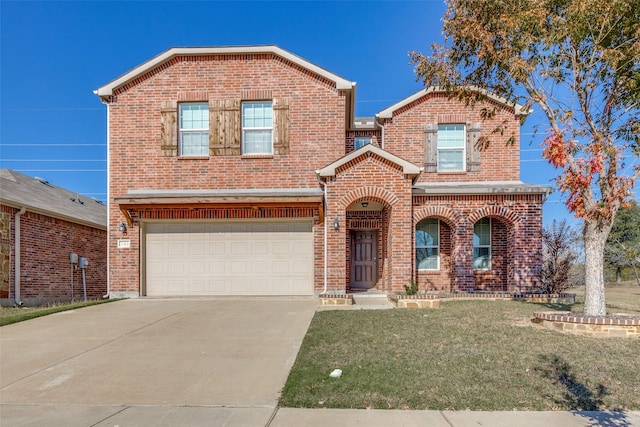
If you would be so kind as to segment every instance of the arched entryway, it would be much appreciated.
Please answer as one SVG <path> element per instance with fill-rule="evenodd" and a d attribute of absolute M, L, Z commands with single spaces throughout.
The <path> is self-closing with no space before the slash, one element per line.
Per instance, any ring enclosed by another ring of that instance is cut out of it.
<path fill-rule="evenodd" d="M 386 258 L 385 244 L 387 240 L 388 224 L 385 220 L 388 216 L 389 211 L 385 204 L 378 201 L 363 198 L 352 203 L 346 208 L 347 230 L 347 271 L 348 289 L 352 291 L 365 291 L 377 287 L 379 278 L 383 276 L 384 262 Z"/>

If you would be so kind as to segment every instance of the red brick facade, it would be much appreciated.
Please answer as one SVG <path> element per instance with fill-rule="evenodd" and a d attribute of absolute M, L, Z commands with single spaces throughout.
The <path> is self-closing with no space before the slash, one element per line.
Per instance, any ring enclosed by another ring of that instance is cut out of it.
<path fill-rule="evenodd" d="M 83 300 L 84 293 L 81 270 L 77 268 L 72 270 L 69 257 L 72 252 L 89 259 L 89 264 L 85 272 L 87 298 L 91 299 L 102 298 L 107 292 L 107 275 L 106 230 L 80 224 L 27 210 L 20 218 L 20 302 L 31 305 L 55 301 L 69 301 L 73 295 L 74 300 Z M 15 217 L 19 209 L 13 207 L 2 205 L 0 211 L 3 220 L 0 243 L 8 252 L 8 275 L 3 274 L 3 279 L 0 288 L 0 298 L 14 302 L 15 294 Z"/>
<path fill-rule="evenodd" d="M 499 111 L 492 120 L 482 121 L 479 105 L 474 110 L 435 91 L 408 102 L 367 128 L 354 126 L 353 110 L 355 90 L 335 76 L 275 47 L 249 49 L 220 49 L 167 52 L 165 57 L 137 68 L 96 92 L 109 107 L 109 225 L 110 281 L 112 296 L 144 296 L 144 224 L 150 221 L 218 221 L 240 219 L 309 218 L 313 220 L 314 262 L 313 293 L 349 291 L 350 287 L 351 243 L 353 230 L 376 230 L 376 290 L 399 291 L 413 279 L 424 289 L 469 290 L 520 290 L 538 281 L 541 256 L 542 203 L 544 190 L 534 189 L 523 190 L 519 178 L 519 117 L 513 107 L 489 100 Z M 210 155 L 195 158 L 179 156 L 165 138 L 178 130 L 165 113 L 184 101 L 208 102 L 210 111 L 230 110 L 242 100 L 266 100 L 280 101 L 287 107 L 286 128 L 273 131 L 286 133 L 287 143 L 267 156 L 248 156 L 219 145 L 211 134 Z M 480 122 L 480 134 L 486 136 L 498 124 L 505 126 L 504 136 L 492 136 L 491 143 L 480 155 L 479 166 L 470 172 L 446 173 L 419 171 L 425 164 L 425 124 L 460 123 L 470 127 Z M 440 220 L 440 268 L 436 271 L 417 271 L 414 241 L 415 224 L 428 217 Z M 260 190 L 284 190 L 290 189 L 322 190 L 322 196 L 316 200 L 234 197 L 204 200 L 185 192 Z M 473 222 L 485 217 L 492 218 L 491 270 L 473 271 Z M 182 192 L 183 198 L 146 201 L 133 193 L 142 191 L 163 193 Z M 430 193 L 430 184 L 477 184 L 470 193 L 457 189 Z M 352 159 L 355 137 L 372 136 L 372 146 L 361 148 Z M 118 225 L 126 221 L 130 248 L 120 249 L 116 243 L 123 237 Z M 487 182 L 500 182 L 500 189 L 484 193 L 477 189 Z M 374 211 L 361 208 L 362 203 L 375 205 Z M 506 148 L 510 135 L 515 142 Z"/>

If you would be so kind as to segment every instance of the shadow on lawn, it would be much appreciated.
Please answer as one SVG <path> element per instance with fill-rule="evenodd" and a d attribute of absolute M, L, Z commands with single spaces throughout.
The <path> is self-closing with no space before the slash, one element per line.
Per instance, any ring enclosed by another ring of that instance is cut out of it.
<path fill-rule="evenodd" d="M 549 379 L 555 384 L 560 384 L 566 388 L 563 398 L 554 400 L 558 406 L 573 411 L 574 415 L 588 418 L 589 426 L 622 427 L 632 426 L 625 413 L 614 407 L 612 411 L 604 412 L 599 411 L 604 405 L 604 397 L 608 395 L 606 387 L 600 384 L 592 391 L 588 386 L 580 382 L 573 373 L 570 365 L 561 357 L 557 355 L 542 355 L 538 358 L 544 365 L 537 370 L 544 376 Z"/>

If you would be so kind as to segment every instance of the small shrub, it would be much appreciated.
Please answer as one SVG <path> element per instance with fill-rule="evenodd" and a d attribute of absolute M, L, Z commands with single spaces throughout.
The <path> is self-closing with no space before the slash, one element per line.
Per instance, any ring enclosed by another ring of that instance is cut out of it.
<path fill-rule="evenodd" d="M 419 287 L 418 289 L 418 285 L 412 278 L 409 283 L 408 285 L 403 285 L 406 293 L 408 295 L 415 295 L 418 293 Z"/>
<path fill-rule="evenodd" d="M 577 255 L 572 246 L 577 237 L 577 233 L 568 226 L 565 219 L 559 222 L 554 221 L 551 226 L 544 229 L 542 233 L 543 247 L 543 262 L 541 274 L 541 283 L 537 286 L 541 292 L 548 293 L 560 293 L 575 285 L 575 264 L 577 259 Z"/>

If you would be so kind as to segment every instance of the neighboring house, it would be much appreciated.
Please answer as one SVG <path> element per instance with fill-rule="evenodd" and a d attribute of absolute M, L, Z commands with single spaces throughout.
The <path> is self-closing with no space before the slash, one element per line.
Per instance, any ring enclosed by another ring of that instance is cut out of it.
<path fill-rule="evenodd" d="M 368 118 L 354 118 L 355 84 L 275 46 L 172 48 L 94 91 L 108 107 L 110 296 L 114 297 L 208 295 L 308 295 L 372 289 L 389 292 L 400 291 L 413 279 L 424 289 L 455 291 L 528 291 L 539 279 L 541 260 L 542 205 L 550 188 L 520 183 L 519 128 L 524 109 L 489 94 L 485 103 L 470 108 L 435 89 L 425 89 Z M 506 126 L 504 136 L 491 135 L 491 144 L 480 153 L 474 143 L 499 124 Z M 497 116 L 483 122 L 481 109 L 488 105 L 499 108 Z M 507 144 L 509 136 L 516 136 L 512 145 Z"/>
<path fill-rule="evenodd" d="M 57 301 L 80 300 L 84 298 L 84 285 L 86 289 L 87 298 L 102 298 L 107 292 L 107 207 L 100 202 L 53 185 L 40 178 L 34 178 L 3 168 L 0 172 L 0 300 L 3 305 L 34 305 Z M 84 284 L 82 270 L 79 264 L 81 257 L 89 260 L 84 271 Z M 71 254 L 76 254 L 79 258 L 73 264 Z"/>

